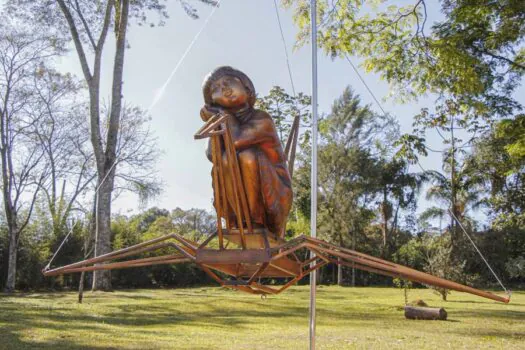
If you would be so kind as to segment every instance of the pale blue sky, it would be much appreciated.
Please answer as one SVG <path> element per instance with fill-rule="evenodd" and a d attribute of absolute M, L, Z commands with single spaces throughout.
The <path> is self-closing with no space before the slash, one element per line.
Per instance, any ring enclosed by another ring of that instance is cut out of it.
<path fill-rule="evenodd" d="M 212 209 L 211 201 L 212 195 L 210 172 L 211 165 L 204 155 L 205 142 L 193 140 L 193 134 L 202 124 L 198 113 L 203 103 L 201 84 L 205 75 L 214 68 L 221 65 L 230 65 L 243 71 L 251 77 L 259 95 L 265 95 L 273 85 L 279 85 L 291 92 L 284 53 L 274 7 L 273 0 L 224 0 L 211 19 L 157 104 L 149 111 L 152 117 L 151 127 L 164 154 L 157 166 L 159 176 L 166 184 L 163 194 L 148 205 L 171 209 L 178 207 L 186 209 L 194 207 Z M 132 26 L 128 35 L 131 48 L 126 52 L 124 82 L 124 97 L 127 102 L 146 108 L 152 104 L 156 92 L 162 86 L 213 8 L 196 3 L 201 16 L 199 20 L 191 20 L 176 2 L 168 2 L 170 17 L 165 26 L 156 28 Z M 319 51 L 318 71 L 319 111 L 324 114 L 329 111 L 332 101 L 340 95 L 346 85 L 350 85 L 361 95 L 362 100 L 378 110 L 371 97 L 346 61 L 329 59 Z M 291 53 L 296 31 L 293 25 L 291 12 L 279 9 L 285 37 L 288 45 L 296 90 L 311 94 L 311 52 L 309 46 Z M 397 117 L 403 132 L 410 132 L 413 116 L 426 104 L 432 103 L 432 99 L 424 99 L 418 102 L 404 105 L 394 104 L 392 100 L 382 101 L 383 108 Z M 388 95 L 388 85 L 375 75 L 365 73 L 360 69 L 362 75 L 379 100 Z M 138 208 L 136 197 L 127 195 L 119 197 L 114 203 L 114 212 L 128 214 Z M 102 96 L 109 96 L 108 84 L 111 72 L 111 56 L 106 54 L 103 73 L 104 79 Z M 63 68 L 80 75 L 76 53 L 72 53 L 61 61 Z M 440 167 L 440 155 L 422 161 L 423 166 L 430 169 Z M 436 15 L 438 9 L 430 9 L 429 14 Z M 435 139 L 436 149 L 441 147 L 439 140 Z"/>

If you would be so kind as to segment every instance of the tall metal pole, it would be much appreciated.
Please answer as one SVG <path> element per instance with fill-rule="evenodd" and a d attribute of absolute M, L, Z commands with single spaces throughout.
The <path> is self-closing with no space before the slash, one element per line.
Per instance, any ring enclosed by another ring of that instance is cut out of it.
<path fill-rule="evenodd" d="M 311 10 L 310 14 L 311 20 L 311 33 L 312 55 L 312 124 L 311 177 L 311 226 L 310 224 L 311 237 L 316 238 L 317 208 L 317 135 L 318 131 L 317 98 L 317 45 L 316 0 L 311 0 Z M 316 293 L 317 269 L 310 274 L 310 321 L 309 325 L 310 345 L 310 350 L 315 350 L 316 318 Z M 313 258 L 315 254 L 311 252 Z"/>

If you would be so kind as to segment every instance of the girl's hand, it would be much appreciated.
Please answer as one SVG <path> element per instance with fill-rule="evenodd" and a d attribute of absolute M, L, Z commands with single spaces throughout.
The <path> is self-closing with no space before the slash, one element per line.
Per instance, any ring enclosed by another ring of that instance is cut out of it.
<path fill-rule="evenodd" d="M 211 108 L 209 108 L 206 104 L 205 106 L 201 108 L 200 113 L 201 119 L 205 122 L 207 122 L 211 117 L 217 113 L 217 111 L 215 111 Z"/>

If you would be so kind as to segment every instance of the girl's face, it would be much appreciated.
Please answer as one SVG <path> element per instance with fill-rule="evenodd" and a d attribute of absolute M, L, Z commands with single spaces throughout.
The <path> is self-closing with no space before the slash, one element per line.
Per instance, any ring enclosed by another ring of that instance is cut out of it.
<path fill-rule="evenodd" d="M 211 85 L 211 96 L 213 103 L 228 108 L 238 107 L 246 104 L 249 98 L 249 95 L 241 81 L 237 77 L 226 75 L 213 82 Z"/>

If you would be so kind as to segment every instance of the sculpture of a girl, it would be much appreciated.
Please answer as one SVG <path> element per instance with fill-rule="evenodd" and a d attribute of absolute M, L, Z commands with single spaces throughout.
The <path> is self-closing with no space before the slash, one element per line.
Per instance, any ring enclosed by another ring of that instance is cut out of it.
<path fill-rule="evenodd" d="M 232 116 L 230 126 L 235 149 L 237 153 L 241 175 L 244 185 L 251 219 L 255 226 L 264 227 L 277 236 L 281 235 L 284 231 L 284 227 L 292 202 L 292 193 L 291 180 L 281 144 L 277 134 L 273 120 L 266 112 L 254 108 L 256 93 L 252 82 L 244 73 L 231 67 L 224 66 L 213 70 L 205 79 L 203 85 L 203 92 L 205 103 L 201 110 L 201 117 L 205 122 L 219 110 Z M 228 204 L 227 215 L 233 219 L 234 215 L 234 194 L 230 184 L 231 174 L 226 170 L 226 195 Z M 224 169 L 229 169 L 227 157 L 222 149 Z M 211 160 L 210 144 L 206 155 Z"/>

